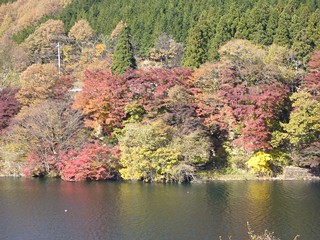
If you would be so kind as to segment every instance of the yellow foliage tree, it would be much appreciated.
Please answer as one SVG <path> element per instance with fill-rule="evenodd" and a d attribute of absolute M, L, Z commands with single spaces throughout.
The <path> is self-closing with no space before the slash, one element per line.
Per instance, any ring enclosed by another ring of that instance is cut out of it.
<path fill-rule="evenodd" d="M 102 55 L 106 48 L 105 44 L 101 43 L 99 43 L 95 45 L 95 51 L 96 49 L 95 54 L 95 56 L 98 57 L 102 56 Z"/>
<path fill-rule="evenodd" d="M 0 36 L 1 38 L 4 34 L 9 28 L 12 23 L 12 19 L 11 16 L 8 15 L 7 14 L 1 23 L 0 28 Z"/>
<path fill-rule="evenodd" d="M 126 22 L 125 24 L 122 20 L 119 22 L 118 23 L 113 31 L 112 30 L 111 37 L 113 39 L 117 39 L 119 35 L 123 28 L 127 27 L 127 26 Z"/>
<path fill-rule="evenodd" d="M 126 167 L 120 170 L 121 175 L 124 179 L 131 180 L 144 180 L 145 182 L 154 181 L 172 181 L 174 174 L 174 167 L 178 164 L 179 160 L 180 152 L 176 151 L 176 150 L 164 147 L 153 151 L 145 147 L 130 147 L 122 146 L 121 148 L 123 155 L 121 158 L 121 164 Z"/>
<path fill-rule="evenodd" d="M 124 167 L 120 171 L 121 175 L 124 179 L 137 180 L 142 180 L 147 182 L 158 181 L 175 181 L 174 175 L 174 170 L 177 165 L 179 165 L 179 160 L 181 157 L 181 153 L 177 150 L 169 146 L 172 136 L 174 130 L 168 126 L 167 126 L 161 121 L 154 121 L 156 122 L 138 123 L 128 123 L 123 131 L 123 135 L 119 140 L 122 153 L 120 160 L 120 164 Z"/>
<path fill-rule="evenodd" d="M 265 49 L 257 45 L 252 44 L 250 41 L 246 40 L 235 39 L 235 40 L 230 41 L 224 45 L 220 47 L 219 52 L 221 56 L 222 59 L 239 58 L 248 61 L 257 61 L 258 59 L 262 59 L 265 57 L 266 53 Z"/>
<path fill-rule="evenodd" d="M 271 172 L 270 165 L 269 165 L 272 160 L 272 156 L 269 154 L 264 152 L 258 151 L 260 152 L 257 152 L 248 160 L 246 164 L 251 168 L 252 172 L 260 176 L 267 175 L 269 175 Z"/>
<path fill-rule="evenodd" d="M 77 42 L 83 42 L 87 41 L 92 38 L 93 34 L 93 30 L 90 25 L 88 21 L 84 19 L 80 19 L 82 20 L 77 21 L 74 25 L 70 30 L 68 35 L 70 38 L 74 38 Z"/>
<path fill-rule="evenodd" d="M 57 54 L 56 45 L 58 42 L 60 37 L 64 34 L 64 23 L 60 20 L 49 20 L 42 24 L 36 29 L 34 33 L 29 36 L 25 41 L 24 45 L 28 50 L 34 63 L 47 63 L 56 58 L 56 52 Z"/>

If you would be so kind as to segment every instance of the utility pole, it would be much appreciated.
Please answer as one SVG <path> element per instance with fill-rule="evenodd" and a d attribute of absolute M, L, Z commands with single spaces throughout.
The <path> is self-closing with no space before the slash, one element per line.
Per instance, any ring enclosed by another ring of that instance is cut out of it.
<path fill-rule="evenodd" d="M 58 72 L 60 76 L 60 69 L 61 65 L 60 58 L 60 46 L 59 41 L 56 47 L 58 48 Z"/>

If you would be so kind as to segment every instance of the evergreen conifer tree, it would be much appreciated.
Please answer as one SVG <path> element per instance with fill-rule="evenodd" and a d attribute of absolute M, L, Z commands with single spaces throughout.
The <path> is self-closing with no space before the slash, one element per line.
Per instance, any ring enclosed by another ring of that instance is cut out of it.
<path fill-rule="evenodd" d="M 247 39 L 249 38 L 248 21 L 249 17 L 248 19 L 249 14 L 246 12 L 244 16 L 241 16 L 237 26 L 237 30 L 234 37 L 240 39 Z"/>
<path fill-rule="evenodd" d="M 133 54 L 133 50 L 132 45 L 130 41 L 130 32 L 128 27 L 124 27 L 121 31 L 119 35 L 118 42 L 115 49 L 112 60 L 112 65 L 111 67 L 112 73 L 119 75 L 123 74 L 128 68 L 136 68 L 136 61 Z"/>
<path fill-rule="evenodd" d="M 216 32 L 216 28 L 218 24 L 220 18 L 222 14 L 221 9 L 217 8 L 210 7 L 208 10 L 207 16 L 207 20 L 209 29 L 209 39 L 215 38 L 214 37 Z"/>
<path fill-rule="evenodd" d="M 230 31 L 231 33 L 230 27 L 227 20 L 228 20 L 226 15 L 225 15 L 221 17 L 219 22 L 217 26 L 215 38 L 211 39 L 209 46 L 208 58 L 210 61 L 214 61 L 219 59 L 219 55 L 218 50 L 221 45 L 226 42 L 230 40 L 232 37 Z"/>
<path fill-rule="evenodd" d="M 305 6 L 304 7 L 299 9 L 292 17 L 292 19 L 290 29 L 290 34 L 292 37 L 292 39 L 296 38 L 300 31 L 305 28 L 307 27 L 309 18 L 312 14 L 309 9 Z"/>
<path fill-rule="evenodd" d="M 309 37 L 312 43 L 312 45 L 316 50 L 320 50 L 320 20 L 319 22 L 320 16 L 320 9 L 317 9 L 310 17 L 306 30 L 306 33 Z"/>
<path fill-rule="evenodd" d="M 267 33 L 267 28 L 270 15 L 270 11 L 269 6 L 264 0 L 260 0 L 251 11 L 250 18 L 249 17 L 250 27 L 250 34 L 249 39 L 253 41 L 253 42 L 257 44 L 261 44 L 265 45 L 270 44 Z"/>
<path fill-rule="evenodd" d="M 293 17 L 298 8 L 298 0 L 289 0 L 279 17 L 278 26 L 274 38 L 274 43 L 275 43 L 282 46 L 289 46 L 289 48 L 292 44 L 293 36 L 291 36 L 290 31 L 291 26 L 292 22 L 292 15 Z"/>
<path fill-rule="evenodd" d="M 275 43 L 282 46 L 290 46 L 291 44 L 291 40 L 289 28 L 291 22 L 291 18 L 288 13 L 284 13 L 284 12 L 279 16 L 278 26 L 275 32 L 274 40 L 274 44 Z"/>
<path fill-rule="evenodd" d="M 292 48 L 291 48 L 296 55 L 297 59 L 303 63 L 306 64 L 309 59 L 309 58 L 314 46 L 313 45 L 312 41 L 308 35 L 306 29 L 303 29 L 297 34 L 293 43 Z"/>
<path fill-rule="evenodd" d="M 226 15 L 226 19 L 228 27 L 228 31 L 230 35 L 230 38 L 233 38 L 236 32 L 238 23 L 239 23 L 240 17 L 240 7 L 236 2 L 232 2 L 229 8 L 229 10 L 227 14 Z"/>
<path fill-rule="evenodd" d="M 208 27 L 207 22 L 204 16 L 204 14 L 202 14 L 196 26 L 190 29 L 189 32 L 188 36 L 184 54 L 183 65 L 187 67 L 197 68 L 198 67 L 206 61 L 208 56 L 207 54 L 208 50 L 208 34 Z"/>
<path fill-rule="evenodd" d="M 267 45 L 271 45 L 273 43 L 274 39 L 274 35 L 275 35 L 278 24 L 278 20 L 279 16 L 277 9 L 274 7 L 270 7 L 270 15 L 267 26 L 266 30 L 267 34 Z"/>

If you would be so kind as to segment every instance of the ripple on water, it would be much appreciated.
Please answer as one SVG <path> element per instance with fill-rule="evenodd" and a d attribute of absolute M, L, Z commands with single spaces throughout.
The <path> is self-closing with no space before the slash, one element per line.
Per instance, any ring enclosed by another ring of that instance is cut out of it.
<path fill-rule="evenodd" d="M 301 239 L 317 239 L 319 233 L 318 222 L 320 214 L 320 183 L 300 182 L 217 182 L 206 184 L 196 184 L 188 185 L 166 184 L 117 183 L 111 182 L 89 183 L 67 183 L 59 181 L 18 180 L 12 179 L 0 180 L 0 233 L 1 239 L 112 239 L 120 240 L 135 239 L 218 239 L 221 235 L 225 240 L 230 235 L 234 235 L 233 239 L 247 239 L 247 233 L 246 223 L 248 220 L 255 231 L 261 232 L 266 228 L 275 232 L 280 239 L 289 239 L 297 234 L 302 235 Z"/>

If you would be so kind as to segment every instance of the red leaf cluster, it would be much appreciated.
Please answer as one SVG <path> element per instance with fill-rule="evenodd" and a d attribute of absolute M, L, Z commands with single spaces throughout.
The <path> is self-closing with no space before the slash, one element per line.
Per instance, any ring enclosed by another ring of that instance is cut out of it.
<path fill-rule="evenodd" d="M 184 68 L 178 68 L 168 69 L 156 68 L 158 69 L 142 70 L 132 70 L 127 72 L 124 76 L 127 82 L 128 86 L 130 90 L 130 99 L 136 102 L 149 112 L 156 112 L 160 109 L 168 106 L 168 90 L 177 85 L 186 88 L 189 79 L 192 73 L 190 69 Z"/>
<path fill-rule="evenodd" d="M 308 65 L 309 67 L 309 72 L 302 80 L 301 88 L 302 86 L 302 88 L 307 90 L 313 94 L 315 96 L 319 96 L 320 92 L 320 51 L 315 51 L 317 52 L 314 52 L 310 60 Z"/>
<path fill-rule="evenodd" d="M 119 150 L 103 146 L 97 144 L 87 144 L 84 148 L 79 151 L 71 150 L 67 152 L 61 152 L 59 155 L 60 162 L 57 165 L 57 167 L 60 171 L 60 175 L 63 180 L 70 181 L 77 181 L 89 179 L 90 180 L 101 180 L 114 178 L 116 174 L 119 154 Z"/>
<path fill-rule="evenodd" d="M 168 96 L 168 92 L 171 87 L 177 85 L 186 87 L 188 79 L 191 74 L 191 70 L 183 68 L 176 68 L 174 69 L 128 70 L 123 76 L 117 76 L 105 71 L 93 72 L 88 71 L 85 73 L 84 84 L 82 92 L 77 98 L 75 102 L 75 107 L 82 109 L 86 117 L 86 126 L 91 127 L 103 126 L 104 133 L 111 134 L 115 127 L 121 127 L 121 122 L 126 118 L 125 107 L 128 104 L 134 102 L 149 112 L 156 113 L 163 108 L 168 106 L 169 101 Z"/>
<path fill-rule="evenodd" d="M 245 81 L 240 79 L 237 70 L 224 64 L 219 63 L 208 67 L 210 67 L 214 70 L 211 73 L 212 77 L 207 77 L 205 82 L 199 75 L 192 85 L 192 89 L 195 95 L 198 116 L 204 119 L 204 124 L 210 128 L 232 132 L 236 128 L 240 129 L 233 138 L 235 144 L 247 150 L 252 151 L 270 148 L 269 142 L 274 121 L 278 120 L 284 104 L 285 100 L 288 96 L 288 91 L 285 85 L 278 83 L 273 83 L 272 85 L 262 84 L 250 85 Z"/>
<path fill-rule="evenodd" d="M 7 127 L 9 125 L 11 118 L 17 114 L 21 108 L 21 105 L 16 98 L 15 95 L 18 91 L 18 89 L 13 89 L 9 87 L 3 88 L 5 89 L 0 90 L 0 131 Z"/>

